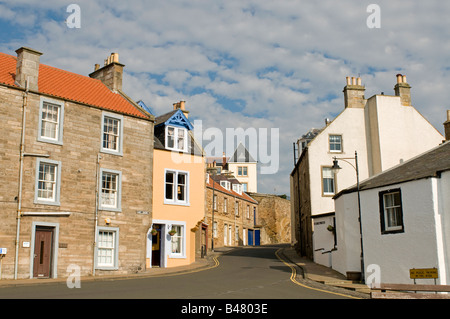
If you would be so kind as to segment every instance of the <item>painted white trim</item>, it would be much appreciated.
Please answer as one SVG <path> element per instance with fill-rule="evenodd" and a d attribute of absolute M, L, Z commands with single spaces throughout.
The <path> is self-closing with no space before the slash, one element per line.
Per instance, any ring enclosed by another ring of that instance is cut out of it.
<path fill-rule="evenodd" d="M 162 220 L 154 219 L 147 233 L 147 239 L 146 258 L 150 260 L 150 269 L 152 266 L 152 236 L 150 232 L 154 224 L 158 224 L 162 225 L 161 230 L 160 240 L 161 246 L 161 263 L 160 267 L 163 268 L 167 267 L 167 262 L 168 258 L 177 259 L 187 259 L 186 250 L 186 244 L 187 240 L 186 235 L 186 221 Z M 168 233 L 172 227 L 172 225 L 182 226 L 183 230 L 182 245 L 182 254 L 175 254 L 171 253 L 171 237 Z"/>
<path fill-rule="evenodd" d="M 183 171 L 174 169 L 170 169 L 166 168 L 164 171 L 164 204 L 176 205 L 185 206 L 190 206 L 190 194 L 189 190 L 190 184 L 190 175 L 189 171 Z M 176 191 L 178 183 L 178 175 L 179 173 L 184 174 L 186 174 L 185 195 L 185 201 L 181 201 L 177 200 L 176 195 L 177 195 Z M 171 172 L 176 174 L 175 175 L 173 183 L 173 200 L 167 199 L 166 196 L 166 176 L 167 172 Z"/>
<path fill-rule="evenodd" d="M 60 206 L 60 199 L 61 177 L 61 161 L 57 161 L 46 158 L 37 158 L 36 161 L 35 184 L 34 203 L 37 204 L 51 205 L 56 206 Z M 56 166 L 56 178 L 55 193 L 54 200 L 48 200 L 42 199 L 38 197 L 39 174 L 40 163 L 47 163 Z"/>
<path fill-rule="evenodd" d="M 59 237 L 59 223 L 55 223 L 43 222 L 36 221 L 32 222 L 31 235 L 30 259 L 30 279 L 34 278 L 33 275 L 34 261 L 35 241 L 35 237 L 36 227 L 41 226 L 54 228 L 54 235 L 52 239 L 52 245 L 51 268 L 51 278 L 58 278 L 57 274 L 58 264 L 58 259 Z"/>
<path fill-rule="evenodd" d="M 114 155 L 123 156 L 123 137 L 124 117 L 120 115 L 113 113 L 106 112 L 102 112 L 101 128 L 100 145 L 100 152 Z M 104 125 L 104 121 L 105 117 L 108 117 L 119 121 L 119 142 L 118 140 L 119 145 L 118 150 L 116 150 L 105 148 L 103 146 Z"/>
<path fill-rule="evenodd" d="M 37 140 L 40 142 L 50 143 L 52 144 L 63 145 L 63 138 L 64 116 L 64 107 L 65 103 L 62 101 L 53 99 L 46 97 L 41 96 L 40 100 L 39 109 L 39 116 L 38 129 Z M 46 137 L 41 135 L 42 129 L 42 115 L 43 105 L 45 102 L 59 106 L 58 126 L 57 131 L 57 135 L 56 139 Z"/>

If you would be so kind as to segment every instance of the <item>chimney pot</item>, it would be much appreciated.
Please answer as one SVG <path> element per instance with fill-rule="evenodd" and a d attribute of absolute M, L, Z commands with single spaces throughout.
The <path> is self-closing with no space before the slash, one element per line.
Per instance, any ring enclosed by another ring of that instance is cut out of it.
<path fill-rule="evenodd" d="M 101 80 L 108 88 L 114 92 L 118 92 L 118 91 L 122 90 L 122 83 L 123 71 L 124 65 L 118 62 L 118 53 L 111 53 L 111 55 L 104 60 L 104 66 L 101 68 L 97 68 L 98 63 L 95 66 L 95 71 L 88 75 L 92 78 Z"/>
<path fill-rule="evenodd" d="M 450 110 L 447 110 L 447 120 L 445 123 L 444 121 L 445 138 L 446 141 L 450 141 Z"/>
<path fill-rule="evenodd" d="M 347 86 L 343 89 L 344 95 L 345 108 L 349 107 L 354 108 L 364 108 L 366 101 L 364 97 L 364 93 L 365 89 L 361 84 L 361 77 L 346 77 Z"/>
<path fill-rule="evenodd" d="M 23 87 L 27 85 L 30 90 L 38 91 L 39 68 L 41 52 L 32 49 L 30 48 L 22 47 L 16 50 L 17 56 L 16 72 L 15 79 L 16 83 Z"/>
<path fill-rule="evenodd" d="M 397 83 L 394 88 L 394 91 L 396 96 L 400 96 L 401 100 L 401 104 L 405 106 L 411 106 L 411 89 L 410 85 L 406 82 L 406 76 L 401 74 L 396 75 L 397 79 Z"/>

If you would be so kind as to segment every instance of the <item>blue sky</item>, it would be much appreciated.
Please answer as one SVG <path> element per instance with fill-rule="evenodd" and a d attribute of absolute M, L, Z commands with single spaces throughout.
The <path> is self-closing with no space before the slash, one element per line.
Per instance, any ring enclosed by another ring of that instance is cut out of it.
<path fill-rule="evenodd" d="M 360 1 L 236 0 L 208 1 L 198 0 L 120 1 L 116 0 L 88 1 L 24 0 L 0 1 L 0 51 L 14 55 L 17 48 L 27 46 L 43 52 L 42 63 L 87 75 L 112 52 L 119 53 L 121 63 L 125 64 L 123 88 L 126 93 L 137 101 L 142 100 L 159 115 L 169 111 L 175 102 L 185 100 L 191 119 L 202 119 L 204 129 L 210 127 L 225 128 L 278 128 L 280 136 L 279 150 L 280 166 L 277 174 L 259 175 L 259 192 L 289 194 L 289 174 L 293 167 L 292 143 L 311 128 L 323 127 L 325 118 L 334 118 L 343 108 L 343 90 L 346 76 L 361 76 L 368 97 L 378 93 L 393 94 L 396 73 L 405 74 L 412 89 L 413 105 L 441 132 L 447 109 L 450 109 L 449 71 L 450 65 L 450 3 L 442 1 Z M 72 2 L 81 8 L 81 29 L 68 28 L 65 21 L 70 14 L 65 11 Z M 368 28 L 366 21 L 370 14 L 366 11 L 370 3 L 376 3 L 380 9 L 381 28 Z"/>

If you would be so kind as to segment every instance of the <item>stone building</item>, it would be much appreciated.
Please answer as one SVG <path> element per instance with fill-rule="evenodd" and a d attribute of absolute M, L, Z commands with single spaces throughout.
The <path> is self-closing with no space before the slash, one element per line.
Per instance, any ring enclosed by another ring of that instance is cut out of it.
<path fill-rule="evenodd" d="M 208 250 L 214 247 L 255 245 L 259 243 L 259 228 L 255 226 L 258 212 L 258 202 L 242 191 L 242 185 L 232 176 L 224 174 L 216 175 L 208 174 L 207 179 L 206 220 L 209 225 L 212 225 L 211 230 L 208 234 L 208 238 L 205 249 Z"/>
<path fill-rule="evenodd" d="M 152 221 L 153 116 L 144 111 L 122 92 L 122 72 L 124 65 L 119 63 L 117 54 L 112 54 L 101 68 L 98 64 L 90 77 L 76 74 L 40 63 L 41 52 L 23 47 L 16 51 L 17 56 L 0 53 L 0 173 L 2 179 L 0 190 L 0 246 L 8 250 L 2 262 L 2 279 L 67 277 L 77 268 L 82 276 L 138 272 L 145 269 L 146 235 Z"/>
<path fill-rule="evenodd" d="M 251 198 L 255 199 L 258 203 L 257 225 L 260 229 L 260 241 L 261 245 L 272 244 L 291 243 L 291 215 L 290 200 L 286 199 L 274 194 L 252 193 L 248 193 Z"/>

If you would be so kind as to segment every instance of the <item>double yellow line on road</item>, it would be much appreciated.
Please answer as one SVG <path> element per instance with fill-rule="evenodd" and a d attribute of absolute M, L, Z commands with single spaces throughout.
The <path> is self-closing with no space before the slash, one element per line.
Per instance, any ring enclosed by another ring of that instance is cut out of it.
<path fill-rule="evenodd" d="M 292 273 L 291 274 L 290 280 L 295 284 L 305 288 L 331 294 L 357 299 L 362 299 L 357 297 L 356 297 L 349 295 L 339 293 L 312 287 L 305 285 L 301 283 L 296 280 L 297 272 L 295 268 L 290 264 L 280 257 L 279 252 L 283 249 L 281 248 L 275 252 L 276 257 L 287 266 L 291 269 Z"/>

